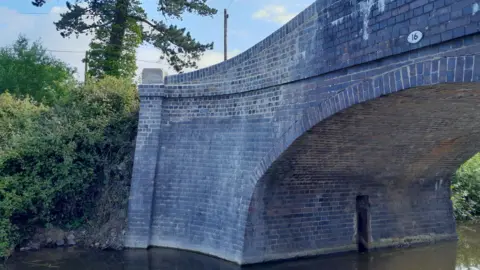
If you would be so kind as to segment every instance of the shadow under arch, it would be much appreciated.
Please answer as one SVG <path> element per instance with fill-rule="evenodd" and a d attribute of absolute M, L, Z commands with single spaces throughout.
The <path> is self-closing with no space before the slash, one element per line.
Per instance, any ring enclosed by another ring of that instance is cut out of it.
<path fill-rule="evenodd" d="M 480 150 L 480 83 L 448 83 L 417 87 L 402 84 L 386 95 L 374 87 L 361 87 L 362 82 L 336 94 L 318 106 L 307 109 L 302 120 L 295 122 L 258 166 L 252 178 L 256 188 L 251 197 L 244 238 L 243 263 L 249 263 L 352 250 L 356 250 L 356 212 L 352 203 L 357 195 L 370 195 L 373 202 L 370 240 L 372 247 L 380 247 L 455 238 L 455 226 L 450 198 L 449 184 L 451 173 L 466 160 Z M 372 80 L 371 85 L 377 84 Z"/>

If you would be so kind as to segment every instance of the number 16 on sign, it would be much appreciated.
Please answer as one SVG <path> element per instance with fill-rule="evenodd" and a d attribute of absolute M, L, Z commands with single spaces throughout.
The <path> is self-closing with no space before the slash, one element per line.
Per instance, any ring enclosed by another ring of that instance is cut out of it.
<path fill-rule="evenodd" d="M 423 33 L 419 31 L 413 31 L 408 35 L 407 40 L 408 42 L 414 44 L 414 43 L 418 43 L 423 37 Z"/>

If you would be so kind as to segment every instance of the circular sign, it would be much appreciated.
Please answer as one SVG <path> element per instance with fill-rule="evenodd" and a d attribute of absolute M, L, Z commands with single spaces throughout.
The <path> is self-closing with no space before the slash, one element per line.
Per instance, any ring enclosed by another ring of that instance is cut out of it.
<path fill-rule="evenodd" d="M 423 33 L 419 31 L 413 31 L 408 35 L 407 40 L 410 43 L 418 43 L 423 37 Z"/>

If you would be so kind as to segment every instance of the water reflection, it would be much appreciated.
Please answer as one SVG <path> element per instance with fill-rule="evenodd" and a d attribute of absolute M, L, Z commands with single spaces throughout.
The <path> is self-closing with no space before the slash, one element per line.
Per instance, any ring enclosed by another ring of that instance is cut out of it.
<path fill-rule="evenodd" d="M 457 270 L 476 270 L 480 269 L 480 224 L 460 224 L 456 227 L 459 234 L 458 249 L 457 247 L 456 262 Z"/>
<path fill-rule="evenodd" d="M 251 266 L 242 268 L 227 262 L 199 254 L 167 249 L 137 250 L 130 250 L 122 252 L 96 252 L 71 249 L 59 250 L 45 250 L 37 252 L 18 254 L 4 266 L 0 266 L 1 270 L 42 270 L 46 269 L 73 270 L 86 270 L 93 269 L 156 270 L 170 269 L 181 270 L 237 270 L 241 269 L 262 270 L 315 270 L 320 269 L 337 270 L 401 270 L 409 269 L 428 270 L 449 270 L 480 269 L 480 225 L 458 225 L 460 238 L 459 242 L 448 242 L 435 245 L 399 250 L 384 250 L 367 254 L 359 254 L 355 253 L 311 259 Z"/>

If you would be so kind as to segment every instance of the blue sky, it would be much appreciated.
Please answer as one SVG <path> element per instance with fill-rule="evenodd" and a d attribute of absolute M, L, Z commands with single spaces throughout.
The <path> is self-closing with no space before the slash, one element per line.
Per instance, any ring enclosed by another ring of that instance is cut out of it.
<path fill-rule="evenodd" d="M 199 64 L 201 68 L 223 61 L 223 9 L 227 7 L 230 15 L 228 32 L 229 31 L 228 45 L 229 57 L 244 51 L 266 37 L 313 2 L 315 0 L 209 0 L 207 4 L 219 10 L 213 18 L 187 14 L 182 21 L 169 21 L 187 28 L 196 39 L 202 42 L 214 42 L 214 50 L 205 54 Z M 0 47 L 12 43 L 20 33 L 32 39 L 41 39 L 45 46 L 53 50 L 64 50 L 83 51 L 88 48 L 89 37 L 62 39 L 55 30 L 53 23 L 65 7 L 65 0 L 50 0 L 41 9 L 31 5 L 29 0 L 0 0 L 0 30 L 4 36 L 0 42 Z M 148 63 L 144 61 L 157 62 L 160 55 L 158 51 L 148 46 L 142 46 L 137 52 L 139 71 L 146 67 L 157 67 L 166 69 L 170 74 L 174 72 L 164 63 Z M 79 77 L 83 77 L 81 60 L 83 56 L 79 53 L 51 53 L 72 65 L 79 69 Z M 156 0 L 143 0 L 143 5 L 151 17 L 161 19 L 156 12 Z M 24 13 L 48 13 L 44 15 L 30 14 Z"/>

